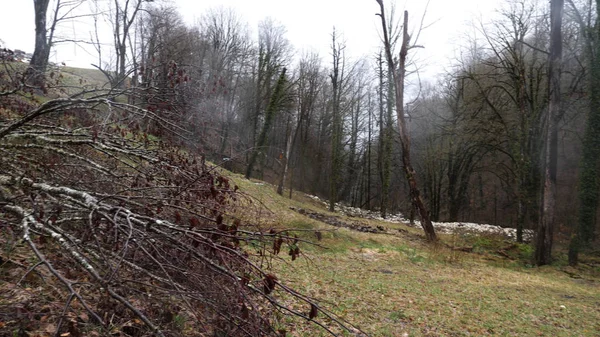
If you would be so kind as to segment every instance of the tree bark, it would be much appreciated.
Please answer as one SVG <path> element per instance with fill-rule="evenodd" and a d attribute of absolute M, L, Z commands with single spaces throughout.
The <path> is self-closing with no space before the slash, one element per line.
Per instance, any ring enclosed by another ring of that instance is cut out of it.
<path fill-rule="evenodd" d="M 283 167 L 282 172 L 280 176 L 280 180 L 278 185 L 277 192 L 279 195 L 283 195 L 283 190 L 285 181 L 289 166 L 289 162 L 292 144 L 294 138 L 291 132 L 291 118 L 288 114 L 288 118 L 286 130 L 286 136 L 285 152 L 281 158 Z"/>
<path fill-rule="evenodd" d="M 410 155 L 410 138 L 408 133 L 404 116 L 404 84 L 406 69 L 406 59 L 409 47 L 408 22 L 408 11 L 404 11 L 403 32 L 402 44 L 400 52 L 400 59 L 397 72 L 394 65 L 385 19 L 383 0 L 375 0 L 379 3 L 381 11 L 379 15 L 381 18 L 387 59 L 396 85 L 395 89 L 396 101 L 396 106 L 398 118 L 398 125 L 402 150 L 402 158 L 406 177 L 409 184 L 411 200 L 413 205 L 419 213 L 421 224 L 425 232 L 428 241 L 437 241 L 437 237 L 428 213 L 421 196 L 416 179 L 416 173 L 412 165 Z"/>
<path fill-rule="evenodd" d="M 37 86 L 43 86 L 44 82 L 44 74 L 47 68 L 50 51 L 50 45 L 47 38 L 47 28 L 46 23 L 47 11 L 49 3 L 49 0 L 34 0 L 35 24 L 35 48 L 30 63 L 31 70 L 33 71 L 32 78 L 32 83 Z"/>
<path fill-rule="evenodd" d="M 371 97 L 369 93 L 368 100 L 369 100 L 368 105 L 368 134 L 367 157 L 367 171 L 366 194 L 366 209 L 371 211 L 371 161 L 372 163 L 371 157 L 372 135 L 372 120 L 371 101 Z"/>
<path fill-rule="evenodd" d="M 551 0 L 551 29 L 550 52 L 549 68 L 548 69 L 550 98 L 548 110 L 546 135 L 545 154 L 544 158 L 545 162 L 544 182 L 542 200 L 542 209 L 537 231 L 536 240 L 535 261 L 537 265 L 544 265 L 551 262 L 551 253 L 552 249 L 556 191 L 557 168 L 558 122 L 557 118 L 560 114 L 561 93 L 560 89 L 561 75 L 562 49 L 562 17 L 564 5 L 564 0 Z"/>
<path fill-rule="evenodd" d="M 332 45 L 333 67 L 330 77 L 332 85 L 332 116 L 331 149 L 330 183 L 329 194 L 329 211 L 333 212 L 335 209 L 335 204 L 338 199 L 338 188 L 342 164 L 341 163 L 342 141 L 343 123 L 340 106 L 341 102 L 341 85 L 344 80 L 343 67 L 343 62 L 340 69 L 340 64 L 342 56 L 342 46 L 336 44 L 336 32 L 334 28 L 332 36 Z"/>

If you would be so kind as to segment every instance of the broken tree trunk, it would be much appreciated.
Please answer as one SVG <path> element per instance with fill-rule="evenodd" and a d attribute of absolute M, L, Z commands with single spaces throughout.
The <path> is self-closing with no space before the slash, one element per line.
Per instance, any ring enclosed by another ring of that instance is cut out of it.
<path fill-rule="evenodd" d="M 395 92 L 398 126 L 402 151 L 403 168 L 409 185 L 411 201 L 413 205 L 417 210 L 421 220 L 421 224 L 425 232 L 428 241 L 436 241 L 437 237 L 432 223 L 420 193 L 416 179 L 416 173 L 412 165 L 410 155 L 410 139 L 406 125 L 404 113 L 404 83 L 406 71 L 406 58 L 408 53 L 410 37 L 407 30 L 408 22 L 408 11 L 404 11 L 403 32 L 402 43 L 400 53 L 400 59 L 397 68 L 393 60 L 384 11 L 383 0 L 376 0 L 380 6 L 381 13 L 377 15 L 381 17 L 387 61 L 390 68 L 395 85 Z"/>

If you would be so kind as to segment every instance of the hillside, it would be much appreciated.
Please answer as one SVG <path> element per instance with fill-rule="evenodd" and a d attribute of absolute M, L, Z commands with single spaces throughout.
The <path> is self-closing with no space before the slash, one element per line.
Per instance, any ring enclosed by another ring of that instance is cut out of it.
<path fill-rule="evenodd" d="M 279 226 L 302 229 L 300 236 L 316 243 L 324 248 L 302 245 L 302 259 L 292 262 L 285 252 L 281 252 L 281 260 L 274 262 L 274 268 L 285 283 L 318 299 L 322 305 L 351 322 L 371 336 L 596 336 L 600 330 L 600 271 L 598 258 L 586 257 L 588 263 L 576 269 L 566 266 L 565 252 L 561 253 L 559 260 L 551 266 L 537 268 L 530 265 L 532 248 L 527 245 L 519 245 L 498 236 L 490 235 L 473 236 L 466 234 L 441 235 L 441 243 L 434 245 L 426 244 L 422 231 L 403 224 L 351 218 L 335 213 L 342 221 L 351 222 L 359 221 L 375 228 L 379 226 L 385 228 L 385 233 L 375 234 L 331 226 L 304 216 L 289 208 L 301 208 L 330 215 L 324 206 L 305 195 L 296 193 L 293 201 L 275 194 L 275 187 L 256 181 L 249 182 L 237 175 L 232 175 L 245 192 L 253 196 L 271 210 L 271 221 Z M 324 334 L 308 324 L 294 326 L 293 336 L 318 336 Z M 318 231 L 323 240 L 317 241 L 314 233 L 306 230 Z"/>
<path fill-rule="evenodd" d="M 600 1 L 478 0 L 423 2 L 421 7 L 385 0 L 329 4 L 237 2 L 223 7 L 219 3 L 175 0 L 56 1 L 35 1 L 27 15 L 16 15 L 17 6 L 1 13 L 18 24 L 0 35 L 0 337 L 91 337 L 482 336 L 600 336 L 600 21 Z M 351 26 L 317 24 L 342 18 Z M 3 41 L 10 44 L 34 53 L 8 49 Z M 89 65 L 97 69 L 79 69 L 67 65 Z M 20 44 L 35 41 L 35 47 Z"/>
<path fill-rule="evenodd" d="M 104 94 L 74 101 L 65 98 L 76 85 L 98 86 L 103 81 L 98 71 L 70 69 L 61 70 L 63 88 L 19 96 L 0 110 L 0 131 L 9 130 L 0 143 L 4 156 L 0 162 L 0 223 L 2 227 L 0 259 L 0 336 L 101 335 L 144 336 L 162 329 L 174 336 L 224 336 L 242 326 L 255 336 L 273 326 L 281 336 L 326 336 L 328 331 L 344 336 L 597 336 L 600 329 L 600 258 L 594 254 L 584 255 L 578 268 L 567 267 L 565 250 L 559 241 L 553 265 L 536 268 L 531 265 L 532 247 L 501 235 L 460 230 L 440 235 L 439 243 L 427 243 L 421 229 L 403 223 L 328 212 L 325 204 L 311 196 L 296 191 L 291 199 L 277 195 L 275 186 L 205 163 L 201 153 L 167 142 L 134 126 L 141 125 L 140 109 L 120 102 L 121 97 Z M 10 128 L 23 112 L 53 110 L 14 133 Z M 98 321 L 108 322 L 106 331 L 94 324 L 90 312 L 99 312 Z M 114 115 L 120 116 L 116 122 L 104 122 Z M 296 314 L 315 322 L 293 319 Z"/>

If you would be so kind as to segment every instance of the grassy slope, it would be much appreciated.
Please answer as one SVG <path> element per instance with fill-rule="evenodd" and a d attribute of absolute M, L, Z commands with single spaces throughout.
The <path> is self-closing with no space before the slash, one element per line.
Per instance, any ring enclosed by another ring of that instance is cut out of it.
<path fill-rule="evenodd" d="M 297 192 L 293 201 L 275 194 L 275 187 L 255 181 L 249 182 L 238 175 L 225 173 L 230 175 L 242 189 L 272 211 L 269 217 L 273 224 L 304 229 L 314 228 L 323 231 L 323 243 L 328 249 L 303 246 L 303 259 L 290 263 L 288 255 L 274 265 L 277 275 L 287 284 L 321 300 L 324 306 L 374 336 L 600 336 L 600 282 L 598 269 L 571 270 L 582 278 L 571 278 L 560 265 L 532 269 L 524 260 L 512 259 L 493 254 L 499 246 L 516 247 L 495 237 L 464 239 L 456 235 L 442 237 L 442 241 L 450 245 L 462 246 L 468 244 L 475 247 L 476 254 L 451 250 L 445 245 L 429 246 L 414 234 L 420 232 L 400 224 L 395 226 L 408 229 L 408 233 L 386 234 L 369 234 L 340 229 L 320 223 L 290 210 L 290 206 L 307 208 L 326 213 L 325 208 Z M 296 325 L 291 333 L 295 336 L 320 336 L 322 332 L 312 325 Z M 315 241 L 313 233 L 305 232 L 301 236 Z M 528 247 L 517 245 L 517 251 L 528 251 Z M 388 223 L 378 223 L 388 228 L 395 227 Z"/>
<path fill-rule="evenodd" d="M 62 67 L 61 71 L 65 77 L 65 81 L 72 85 L 83 85 L 101 88 L 106 85 L 108 80 L 104 74 L 100 71 L 96 69 L 90 69 L 67 67 Z M 81 78 L 81 82 L 79 81 Z"/>
<path fill-rule="evenodd" d="M 273 186 L 256 181 L 245 180 L 241 175 L 223 172 L 233 179 L 250 198 L 247 206 L 240 215 L 270 226 L 321 230 L 324 239 L 319 243 L 328 249 L 301 245 L 303 258 L 290 263 L 288 254 L 281 253 L 282 260 L 274 261 L 275 274 L 285 283 L 322 301 L 322 305 L 355 324 L 371 336 L 484 336 L 600 336 L 600 270 L 570 270 L 584 276 L 576 279 L 561 271 L 562 267 L 529 268 L 521 261 L 510 260 L 488 252 L 508 245 L 494 237 L 464 239 L 456 236 L 443 236 L 442 240 L 450 245 L 473 246 L 478 253 L 464 253 L 451 250 L 442 245 L 431 247 L 422 241 L 420 231 L 400 224 L 379 223 L 370 220 L 372 226 L 382 225 L 388 228 L 407 230 L 393 235 L 361 233 L 333 227 L 308 218 L 289 209 L 292 206 L 328 213 L 325 208 L 302 194 L 296 192 L 292 200 L 278 196 Z M 103 75 L 97 70 L 65 68 L 63 72 L 66 84 L 100 86 L 104 81 Z M 320 336 L 324 333 L 310 323 L 294 325 L 289 333 L 294 336 Z M 316 240 L 313 232 L 298 232 L 302 238 Z M 287 323 L 286 317 L 281 317 L 282 323 Z"/>

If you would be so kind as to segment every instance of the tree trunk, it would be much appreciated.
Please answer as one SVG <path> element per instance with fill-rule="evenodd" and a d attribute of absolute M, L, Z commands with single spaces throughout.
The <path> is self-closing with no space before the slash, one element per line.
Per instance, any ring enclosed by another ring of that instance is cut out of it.
<path fill-rule="evenodd" d="M 387 58 L 389 66 L 392 67 L 392 74 L 396 84 L 396 104 L 398 119 L 398 125 L 400 136 L 400 141 L 402 148 L 402 158 L 406 177 L 409 184 L 410 194 L 412 203 L 419 213 L 421 220 L 421 224 L 425 232 L 428 241 L 437 241 L 437 237 L 432 223 L 426 208 L 421 197 L 416 178 L 416 173 L 412 165 L 410 155 L 410 139 L 407 131 L 404 113 L 404 87 L 406 60 L 409 45 L 408 24 L 408 11 L 404 11 L 403 34 L 402 44 L 400 54 L 400 61 L 398 65 L 398 71 L 395 69 L 385 21 L 383 0 L 375 0 L 379 3 L 381 10 L 380 17 L 381 17 Z"/>
<path fill-rule="evenodd" d="M 379 132 L 378 165 L 378 169 L 381 187 L 380 198 L 380 213 L 382 218 L 386 218 L 389 192 L 390 178 L 391 175 L 389 171 L 392 166 L 387 164 L 391 162 L 391 145 L 387 142 L 392 140 L 388 136 L 390 127 L 386 121 L 384 102 L 384 96 L 383 92 L 384 88 L 384 82 L 383 59 L 381 53 L 378 58 L 379 64 L 379 88 L 378 92 L 379 100 Z M 393 85 L 393 83 L 388 83 L 388 93 Z M 388 94 L 388 107 L 391 99 Z"/>
<path fill-rule="evenodd" d="M 367 157 L 367 171 L 366 194 L 366 209 L 371 211 L 371 193 L 370 195 L 371 189 L 371 153 L 372 131 L 372 120 L 371 101 L 371 97 L 369 93 L 368 100 L 369 100 L 368 105 L 368 134 Z"/>
<path fill-rule="evenodd" d="M 287 128 L 286 132 L 287 138 L 286 136 L 285 152 L 282 157 L 282 164 L 283 168 L 280 176 L 280 180 L 278 185 L 277 192 L 279 195 L 283 195 L 283 189 L 289 165 L 290 154 L 292 145 L 292 139 L 293 139 L 291 131 L 291 125 L 290 116 L 288 116 Z"/>
<path fill-rule="evenodd" d="M 516 235 L 516 241 L 519 243 L 523 243 L 523 234 L 526 215 L 526 207 L 527 209 L 522 193 L 518 193 L 518 195 L 517 200 L 518 198 L 517 207 L 517 212 Z M 521 185 L 523 184 L 519 183 L 521 187 Z"/>
<path fill-rule="evenodd" d="M 49 0 L 34 0 L 35 22 L 35 48 L 30 63 L 31 70 L 33 71 L 32 76 L 32 84 L 38 86 L 44 86 L 44 74 L 47 68 L 51 46 L 48 42 L 46 21 L 48 5 L 49 5 Z"/>
<path fill-rule="evenodd" d="M 392 67 L 388 65 L 387 84 L 388 95 L 387 93 L 386 115 L 384 118 L 385 121 L 383 135 L 383 174 L 382 197 L 382 208 L 381 215 L 384 219 L 389 211 L 390 201 L 390 192 L 392 157 L 393 133 L 393 124 L 392 120 L 394 99 L 394 89 L 395 85 L 391 71 Z"/>
<path fill-rule="evenodd" d="M 544 265 L 551 262 L 551 254 L 553 239 L 554 216 L 555 210 L 557 168 L 558 122 L 557 117 L 560 116 L 560 104 L 561 100 L 560 93 L 562 50 L 562 16 L 564 4 L 564 0 L 551 0 L 551 30 L 550 53 L 549 67 L 548 69 L 550 98 L 548 111 L 544 163 L 545 167 L 544 174 L 544 182 L 542 200 L 542 211 L 538 226 L 536 237 L 535 264 L 539 265 Z"/>
<path fill-rule="evenodd" d="M 294 155 L 297 156 L 296 144 L 298 135 L 302 132 L 301 127 L 303 123 L 303 117 L 302 113 L 301 116 L 297 123 L 296 127 L 293 133 L 293 136 L 289 145 L 288 156 L 286 159 L 286 163 L 288 166 L 290 161 Z M 293 187 L 294 189 L 293 183 L 294 179 L 293 178 L 294 168 L 290 172 L 289 187 L 289 199 L 292 199 Z M 301 153 L 301 159 L 303 152 L 303 147 Z M 299 145 L 302 146 L 302 144 Z"/>
<path fill-rule="evenodd" d="M 332 73 L 330 76 L 332 84 L 332 126 L 331 149 L 330 183 L 329 194 L 329 211 L 333 212 L 338 198 L 338 185 L 340 177 L 341 168 L 342 136 L 343 128 L 340 104 L 340 100 L 341 90 L 340 86 L 343 81 L 343 64 L 340 70 L 340 63 L 342 55 L 340 46 L 336 44 L 336 33 L 334 29 L 332 36 L 332 44 L 333 66 Z"/>

